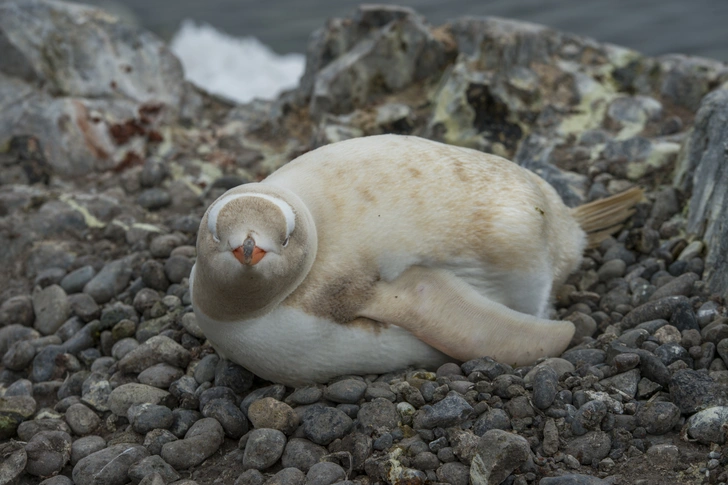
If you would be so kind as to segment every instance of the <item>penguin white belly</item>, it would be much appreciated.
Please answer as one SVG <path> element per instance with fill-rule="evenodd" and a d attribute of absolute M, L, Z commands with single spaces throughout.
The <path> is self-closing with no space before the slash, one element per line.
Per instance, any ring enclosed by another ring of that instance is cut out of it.
<path fill-rule="evenodd" d="M 318 382 L 325 382 L 336 376 L 350 374 L 379 374 L 411 366 L 433 368 L 453 360 L 421 341 L 406 330 L 393 325 L 383 325 L 379 328 L 373 329 L 355 325 L 341 324 L 305 313 L 297 309 L 282 305 L 276 309 L 258 318 L 225 323 L 213 321 L 200 312 L 196 313 L 198 324 L 220 355 L 241 365 L 262 378 L 292 386 Z"/>

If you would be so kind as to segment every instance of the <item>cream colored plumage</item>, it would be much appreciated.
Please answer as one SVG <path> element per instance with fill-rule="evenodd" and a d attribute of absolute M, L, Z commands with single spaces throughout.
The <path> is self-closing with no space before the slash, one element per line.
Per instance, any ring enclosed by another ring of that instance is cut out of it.
<path fill-rule="evenodd" d="M 191 277 L 193 304 L 201 329 L 220 353 L 266 379 L 291 385 L 324 381 L 341 374 L 381 373 L 409 366 L 435 367 L 449 360 L 466 360 L 487 355 L 511 364 L 528 364 L 543 356 L 560 354 L 575 333 L 572 323 L 547 320 L 551 293 L 579 266 L 588 238 L 584 228 L 605 237 L 604 230 L 621 222 L 641 195 L 639 191 L 573 210 L 566 207 L 551 186 L 531 172 L 499 157 L 414 137 L 385 135 L 344 141 L 314 150 L 287 164 L 261 183 L 241 185 L 227 192 L 207 210 L 198 235 L 198 258 Z M 600 225 L 593 214 L 608 216 Z"/>

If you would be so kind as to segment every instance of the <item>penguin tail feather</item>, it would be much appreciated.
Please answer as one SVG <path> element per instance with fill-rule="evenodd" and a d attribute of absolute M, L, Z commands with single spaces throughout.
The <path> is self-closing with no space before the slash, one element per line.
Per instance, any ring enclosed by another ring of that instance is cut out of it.
<path fill-rule="evenodd" d="M 642 188 L 635 187 L 610 197 L 585 204 L 572 209 L 572 214 L 587 234 L 587 248 L 596 248 L 603 241 L 620 230 L 624 226 L 624 222 L 635 212 L 634 207 L 644 197 Z"/>

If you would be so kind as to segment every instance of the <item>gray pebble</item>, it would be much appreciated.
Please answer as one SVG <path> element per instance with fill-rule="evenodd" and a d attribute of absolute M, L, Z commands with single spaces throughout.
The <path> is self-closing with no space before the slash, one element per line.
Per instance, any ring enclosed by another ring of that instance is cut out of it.
<path fill-rule="evenodd" d="M 321 462 L 312 466 L 309 470 L 306 476 L 306 485 L 330 485 L 342 480 L 346 480 L 346 473 L 339 465 L 329 462 Z"/>
<path fill-rule="evenodd" d="M 80 332 L 86 323 L 77 316 L 73 316 L 67 320 L 58 329 L 55 334 L 56 335 L 61 338 L 64 342 L 70 339 L 79 332 Z"/>
<path fill-rule="evenodd" d="M 701 336 L 703 340 L 715 343 L 717 343 L 726 338 L 728 338 L 728 319 L 722 318 L 723 319 L 718 319 L 711 323 L 706 326 L 701 332 Z"/>
<path fill-rule="evenodd" d="M 343 379 L 329 385 L 324 389 L 323 394 L 324 398 L 337 403 L 343 403 L 356 404 L 362 399 L 367 388 L 367 384 L 361 380 L 355 379 Z"/>
<path fill-rule="evenodd" d="M 478 436 L 483 436 L 488 431 L 492 429 L 509 430 L 511 429 L 511 425 L 510 418 L 506 412 L 502 409 L 492 408 L 481 415 L 476 421 L 473 426 L 473 432 Z"/>
<path fill-rule="evenodd" d="M 117 360 L 121 360 L 132 351 L 140 346 L 139 342 L 134 338 L 123 338 L 112 345 L 112 356 Z"/>
<path fill-rule="evenodd" d="M 133 300 L 133 306 L 138 313 L 148 317 L 155 305 L 161 301 L 161 297 L 157 291 L 150 288 L 143 288 L 137 292 Z"/>
<path fill-rule="evenodd" d="M 32 325 L 35 318 L 31 296 L 25 295 L 18 295 L 5 300 L 0 307 L 0 327 L 3 327 L 16 324 L 24 327 L 28 327 Z"/>
<path fill-rule="evenodd" d="M 68 295 L 68 301 L 71 308 L 71 312 L 83 321 L 85 322 L 89 322 L 98 318 L 101 316 L 101 308 L 91 296 L 85 293 L 77 293 L 72 295 Z"/>
<path fill-rule="evenodd" d="M 137 348 L 126 355 L 118 364 L 119 370 L 123 372 L 140 372 L 158 363 L 166 363 L 170 365 L 185 369 L 191 359 L 191 355 L 189 351 L 170 338 L 162 335 L 158 335 L 150 338 Z"/>
<path fill-rule="evenodd" d="M 179 479 L 180 475 L 167 463 L 158 455 L 153 455 L 142 459 L 128 468 L 128 477 L 134 482 L 139 482 L 145 477 L 154 473 L 158 473 L 162 478 L 165 483 L 169 483 Z"/>
<path fill-rule="evenodd" d="M 215 371 L 220 359 L 216 354 L 208 354 L 199 361 L 195 367 L 194 376 L 196 381 L 201 384 L 205 382 L 212 382 L 215 377 Z"/>
<path fill-rule="evenodd" d="M 32 475 L 44 477 L 50 476 L 59 472 L 70 461 L 72 439 L 69 434 L 61 431 L 42 431 L 35 434 L 25 446 L 27 457 L 26 471 Z"/>
<path fill-rule="evenodd" d="M 56 476 L 48 478 L 40 482 L 39 485 L 74 485 L 70 478 L 63 475 L 56 475 Z"/>
<path fill-rule="evenodd" d="M 455 392 L 450 392 L 445 398 L 431 406 L 427 405 L 423 406 L 415 416 L 413 425 L 415 429 L 423 428 L 430 429 L 437 427 L 447 427 L 454 426 L 463 422 L 471 417 L 473 412 L 472 406 L 459 394 Z"/>
<path fill-rule="evenodd" d="M 80 460 L 91 454 L 106 448 L 106 441 L 100 436 L 93 435 L 89 436 L 83 437 L 74 440 L 71 449 L 71 465 L 75 466 Z"/>
<path fill-rule="evenodd" d="M 306 437 L 315 443 L 326 446 L 336 439 L 342 438 L 345 434 L 349 432 L 353 426 L 353 420 L 340 410 L 335 408 L 325 407 L 316 407 L 307 411 L 303 417 L 303 432 Z"/>
<path fill-rule="evenodd" d="M 166 429 L 154 429 L 147 433 L 145 436 L 143 444 L 152 455 L 159 455 L 164 444 L 177 440 L 179 438 L 170 431 Z"/>
<path fill-rule="evenodd" d="M 416 454 L 412 460 L 411 465 L 412 468 L 424 471 L 429 470 L 436 470 L 440 466 L 440 462 L 436 455 L 429 451 L 424 451 Z"/>
<path fill-rule="evenodd" d="M 168 258 L 174 249 L 182 243 L 181 239 L 178 235 L 172 234 L 163 234 L 165 235 L 160 235 L 153 238 L 150 244 L 150 253 L 155 258 Z"/>
<path fill-rule="evenodd" d="M 237 394 L 243 394 L 251 388 L 253 383 L 253 374 L 249 371 L 238 365 L 225 359 L 220 359 L 215 371 L 215 386 L 222 386 L 231 388 Z M 271 391 L 280 401 L 285 393 L 285 386 L 282 390 L 274 385 L 275 390 Z M 242 410 L 247 413 L 247 407 Z M 248 406 L 253 401 L 248 401 Z"/>
<path fill-rule="evenodd" d="M 168 191 L 164 189 L 155 187 L 155 188 L 146 189 L 137 197 L 137 203 L 144 208 L 151 211 L 158 210 L 168 206 L 171 202 L 171 197 Z"/>
<path fill-rule="evenodd" d="M 184 470 L 198 465 L 218 450 L 224 441 L 224 430 L 218 421 L 212 418 L 203 418 L 196 422 L 192 426 L 186 434 L 184 439 L 164 444 L 162 447 L 161 455 L 164 460 L 178 470 Z"/>
<path fill-rule="evenodd" d="M 88 294 L 99 304 L 105 303 L 124 290 L 129 282 L 131 275 L 131 267 L 126 261 L 121 259 L 107 263 L 96 276 L 93 277 L 84 287 L 83 292 Z"/>
<path fill-rule="evenodd" d="M 183 279 L 188 278 L 191 270 L 194 264 L 188 257 L 180 256 L 172 256 L 164 263 L 164 270 L 166 275 L 170 282 L 175 283 L 181 283 Z"/>
<path fill-rule="evenodd" d="M 70 307 L 66 293 L 59 285 L 51 285 L 44 289 L 34 292 L 32 299 L 35 316 L 35 320 L 34 327 L 43 335 L 49 335 L 54 333 L 67 320 L 70 315 Z"/>
<path fill-rule="evenodd" d="M 392 402 L 396 401 L 396 395 L 390 388 L 390 386 L 385 383 L 381 382 L 376 382 L 369 384 L 365 393 L 365 399 L 369 401 L 373 400 L 377 398 L 381 398 L 386 399 Z"/>
<path fill-rule="evenodd" d="M 91 433 L 100 425 L 101 421 L 98 415 L 93 411 L 83 404 L 78 404 L 70 405 L 65 414 L 65 418 L 73 433 L 79 436 L 84 436 Z"/>
<path fill-rule="evenodd" d="M 303 485 L 306 477 L 300 469 L 292 468 L 284 468 L 278 472 L 271 478 L 265 482 L 265 485 Z"/>
<path fill-rule="evenodd" d="M 181 323 L 184 329 L 191 335 L 196 338 L 200 339 L 205 338 L 204 332 L 202 331 L 197 322 L 195 314 L 193 312 L 189 312 L 182 316 Z"/>
<path fill-rule="evenodd" d="M 286 398 L 286 403 L 297 405 L 306 405 L 315 403 L 319 401 L 323 395 L 323 391 L 320 387 L 314 386 L 308 386 L 304 387 L 298 388 Z"/>
<path fill-rule="evenodd" d="M 506 431 L 494 429 L 487 432 L 479 439 L 472 461 L 470 472 L 471 483 L 496 484 L 501 483 L 517 468 L 525 464 L 531 456 L 530 446 L 525 438 Z"/>
<path fill-rule="evenodd" d="M 669 382 L 670 398 L 683 414 L 691 414 L 703 409 L 716 405 L 725 405 L 726 401 L 725 397 L 719 386 L 709 375 L 689 369 L 685 369 L 675 372 Z"/>
<path fill-rule="evenodd" d="M 650 301 L 653 301 L 668 297 L 681 295 L 688 296 L 692 295 L 693 286 L 700 278 L 696 273 L 685 273 L 661 286 L 656 290 L 650 298 Z"/>
<path fill-rule="evenodd" d="M 168 407 L 148 403 L 132 404 L 127 411 L 127 418 L 136 433 L 145 434 L 155 429 L 167 429 L 171 427 L 174 420 L 172 412 Z"/>
<path fill-rule="evenodd" d="M 39 338 L 40 334 L 35 330 L 19 324 L 12 324 L 7 326 L 0 328 L 0 354 L 4 355 L 13 343 L 20 340 L 33 340 Z"/>
<path fill-rule="evenodd" d="M 670 319 L 670 324 L 676 328 L 681 332 L 687 330 L 699 330 L 700 328 L 697 318 L 690 303 L 684 302 L 677 305 L 676 306 Z"/>
<path fill-rule="evenodd" d="M 143 446 L 126 443 L 121 443 L 91 454 L 83 458 L 74 466 L 72 476 L 75 485 L 124 485 L 129 481 L 128 471 L 131 466 L 149 455 L 148 451 Z"/>
<path fill-rule="evenodd" d="M 361 428 L 369 432 L 384 429 L 392 429 L 397 427 L 399 416 L 395 405 L 387 399 L 379 398 L 375 398 L 370 402 L 364 403 L 359 410 L 357 417 Z"/>
<path fill-rule="evenodd" d="M 139 485 L 166 485 L 165 481 L 161 474 L 155 472 L 151 474 L 144 477 L 139 483 Z M 177 481 L 176 484 L 182 485 L 183 481 Z M 196 485 L 197 482 L 191 481 L 190 485 Z"/>
<path fill-rule="evenodd" d="M 17 477 L 21 475 L 25 469 L 27 462 L 27 454 L 24 447 L 24 444 L 16 441 L 8 441 L 4 442 L 0 442 L 0 456 L 4 457 L 0 465 L 0 483 L 7 484 L 15 482 Z"/>
<path fill-rule="evenodd" d="M 255 428 L 268 428 L 280 430 L 286 435 L 290 435 L 295 431 L 299 424 L 299 418 L 295 411 L 290 406 L 271 397 L 267 397 L 255 401 L 248 407 L 248 417 Z"/>
<path fill-rule="evenodd" d="M 677 343 L 667 343 L 657 347 L 653 352 L 666 366 L 669 366 L 675 362 L 680 360 L 692 367 L 693 365 L 693 360 L 687 350 Z"/>
<path fill-rule="evenodd" d="M 537 370 L 533 377 L 533 405 L 539 409 L 544 410 L 551 406 L 555 398 L 558 391 L 558 377 L 556 372 L 552 367 L 543 366 Z"/>
<path fill-rule="evenodd" d="M 607 261 L 601 266 L 597 272 L 600 281 L 605 282 L 615 278 L 622 277 L 625 273 L 626 268 L 627 264 L 623 260 L 619 259 L 613 259 L 608 261 Z"/>
<path fill-rule="evenodd" d="M 96 274 L 95 270 L 91 265 L 86 265 L 75 270 L 68 274 L 60 281 L 60 285 L 64 290 L 68 294 L 78 293 L 82 291 L 84 287 Z"/>
<path fill-rule="evenodd" d="M 193 376 L 184 375 L 177 380 L 171 383 L 169 387 L 169 391 L 179 402 L 179 407 L 186 409 L 199 409 L 199 398 L 196 392 L 198 385 Z"/>
<path fill-rule="evenodd" d="M 133 405 L 142 403 L 157 404 L 168 399 L 169 392 L 142 384 L 132 383 L 126 383 L 112 390 L 108 398 L 108 407 L 115 415 L 126 417 L 128 409 Z"/>
<path fill-rule="evenodd" d="M 255 469 L 249 469 L 242 473 L 236 480 L 233 485 L 263 485 L 265 478 L 261 472 Z"/>
<path fill-rule="evenodd" d="M 633 399 L 636 394 L 638 384 L 641 376 L 640 371 L 636 369 L 632 369 L 632 370 L 618 374 L 609 378 L 603 379 L 599 383 L 609 390 L 618 390 Z M 636 365 L 640 362 L 638 354 L 622 354 L 619 356 L 615 357 L 615 366 L 618 357 L 625 356 L 630 356 L 631 361 Z"/>
<path fill-rule="evenodd" d="M 111 384 L 107 379 L 105 374 L 100 372 L 92 372 L 82 385 L 82 394 L 81 398 L 84 404 L 88 405 L 97 411 L 104 412 L 109 410 L 108 401 L 112 391 Z"/>
<path fill-rule="evenodd" d="M 159 262 L 155 260 L 149 260 L 144 263 L 141 268 L 141 277 L 144 284 L 147 288 L 149 288 L 160 291 L 166 291 L 170 285 L 170 282 L 165 273 L 164 266 Z"/>
<path fill-rule="evenodd" d="M 29 441 L 36 434 L 42 431 L 60 431 L 68 434 L 72 433 L 69 427 L 63 420 L 54 418 L 46 418 L 44 419 L 36 419 L 24 422 L 19 425 L 17 429 L 18 438 L 23 441 Z"/>
<path fill-rule="evenodd" d="M 724 430 L 725 424 L 728 420 L 728 406 L 713 406 L 698 412 L 689 418 L 686 425 L 688 434 L 691 438 L 696 439 L 700 442 L 707 445 L 713 443 L 724 444 L 726 439 Z"/>
<path fill-rule="evenodd" d="M 437 471 L 437 477 L 439 481 L 453 485 L 468 485 L 469 483 L 470 468 L 465 464 L 458 462 L 444 463 Z"/>
<path fill-rule="evenodd" d="M 241 410 L 235 403 L 227 399 L 213 399 L 204 405 L 202 413 L 206 418 L 215 418 L 222 426 L 227 437 L 235 439 L 238 439 L 248 431 L 248 422 Z"/>
<path fill-rule="evenodd" d="M 147 368 L 139 374 L 137 378 L 140 383 L 155 387 L 162 389 L 168 389 L 172 383 L 184 375 L 184 371 L 177 367 L 164 363 L 160 363 Z"/>
<path fill-rule="evenodd" d="M 5 389 L 4 397 L 17 396 L 27 396 L 32 397 L 33 393 L 33 386 L 32 382 L 26 379 L 18 379 Z"/>
<path fill-rule="evenodd" d="M 55 374 L 61 373 L 56 364 L 56 358 L 65 352 L 65 348 L 60 345 L 48 345 L 37 353 L 34 358 L 32 367 L 31 378 L 34 382 L 42 382 L 51 380 Z"/>
<path fill-rule="evenodd" d="M 251 431 L 247 438 L 243 459 L 243 464 L 244 468 L 249 469 L 264 470 L 270 467 L 280 459 L 286 446 L 286 437 L 280 430 L 262 428 Z"/>
<path fill-rule="evenodd" d="M 564 452 L 574 457 L 583 465 L 589 465 L 596 460 L 597 462 L 607 457 L 611 448 L 611 439 L 609 435 L 602 431 L 590 431 L 584 435 L 576 438 L 568 443 Z"/>
<path fill-rule="evenodd" d="M 320 461 L 322 457 L 328 454 L 327 449 L 306 439 L 296 438 L 291 438 L 286 445 L 285 449 L 281 458 L 282 467 L 292 467 L 307 472 L 312 466 Z"/>
<path fill-rule="evenodd" d="M 581 363 L 589 366 L 596 365 L 606 362 L 606 353 L 600 349 L 575 349 L 565 352 L 562 356 L 562 358 L 572 363 L 575 367 L 579 367 Z"/>
<path fill-rule="evenodd" d="M 247 394 L 240 405 L 241 408 L 246 415 L 248 414 L 248 410 L 251 404 L 256 401 L 267 397 L 271 397 L 277 401 L 282 401 L 286 392 L 285 386 L 281 385 L 274 385 L 256 389 Z M 228 361 L 221 360 L 221 364 Z M 233 387 L 227 386 L 234 390 L 236 389 Z M 251 385 L 252 383 L 252 376 L 251 378 Z M 216 381 L 216 385 L 219 385 Z"/>
<path fill-rule="evenodd" d="M 34 282 L 34 286 L 39 286 L 42 288 L 52 285 L 58 285 L 63 278 L 66 274 L 66 270 L 57 267 L 53 267 L 42 270 L 35 278 Z"/>
<path fill-rule="evenodd" d="M 664 434 L 670 431 L 680 420 L 680 409 L 671 402 L 665 402 L 655 401 L 645 403 L 640 406 L 636 415 L 638 425 L 644 427 L 647 433 L 657 435 Z"/>
<path fill-rule="evenodd" d="M 676 308 L 682 303 L 689 302 L 685 296 L 669 296 L 658 299 L 652 299 L 636 308 L 623 317 L 621 323 L 624 328 L 632 328 L 641 323 L 658 319 L 669 320 Z"/>
<path fill-rule="evenodd" d="M 658 468 L 669 470 L 673 470 L 678 463 L 679 453 L 677 446 L 670 444 L 657 444 L 650 447 L 647 451 L 647 458 L 650 464 Z"/>
<path fill-rule="evenodd" d="M 36 352 L 35 347 L 29 342 L 25 340 L 21 340 L 12 344 L 3 357 L 2 364 L 8 369 L 18 371 L 24 370 L 32 362 Z"/>

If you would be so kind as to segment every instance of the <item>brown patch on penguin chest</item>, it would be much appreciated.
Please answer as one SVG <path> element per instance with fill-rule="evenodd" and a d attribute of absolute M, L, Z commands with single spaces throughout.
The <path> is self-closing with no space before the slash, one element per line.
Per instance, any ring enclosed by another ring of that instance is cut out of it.
<path fill-rule="evenodd" d="M 379 274 L 368 274 L 358 271 L 353 271 L 346 275 L 339 275 L 327 279 L 322 275 L 309 274 L 307 278 L 286 300 L 284 304 L 297 307 L 306 313 L 329 319 L 342 324 L 349 324 L 371 328 L 382 325 L 378 322 L 359 318 L 359 313 L 374 294 L 374 286 L 379 280 Z"/>

